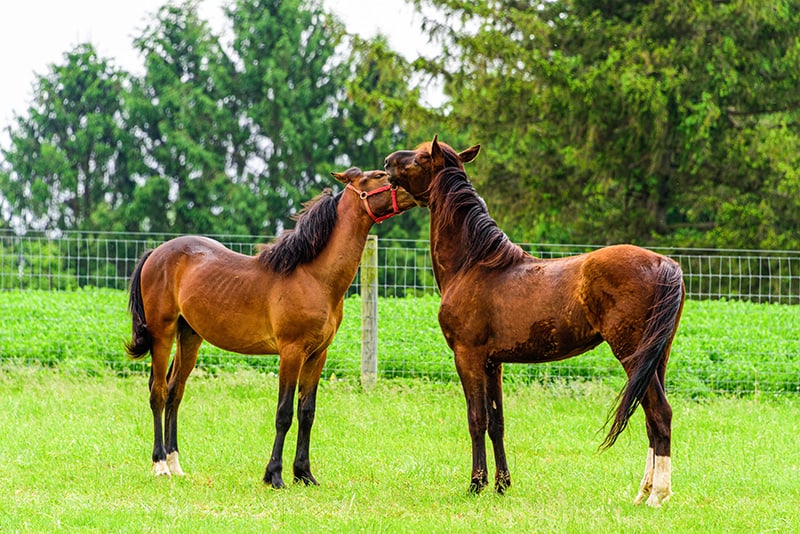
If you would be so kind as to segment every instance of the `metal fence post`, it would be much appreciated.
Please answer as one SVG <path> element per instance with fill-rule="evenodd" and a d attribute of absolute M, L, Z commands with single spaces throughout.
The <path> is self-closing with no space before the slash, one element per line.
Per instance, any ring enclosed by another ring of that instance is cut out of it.
<path fill-rule="evenodd" d="M 361 380 L 362 388 L 367 389 L 374 387 L 377 379 L 377 336 L 378 272 L 378 238 L 374 235 L 369 235 L 363 252 L 360 271 L 360 276 L 362 303 L 361 320 L 362 324 L 361 335 Z"/>

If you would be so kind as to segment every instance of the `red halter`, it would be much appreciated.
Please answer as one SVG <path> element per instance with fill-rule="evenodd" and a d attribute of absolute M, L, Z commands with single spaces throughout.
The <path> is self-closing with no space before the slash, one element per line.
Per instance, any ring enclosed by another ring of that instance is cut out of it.
<path fill-rule="evenodd" d="M 357 189 L 352 183 L 348 183 L 346 188 L 354 191 L 363 202 L 366 210 L 371 219 L 376 223 L 380 223 L 387 219 L 399 214 L 403 211 L 399 209 L 397 198 L 397 186 L 388 184 L 368 192 Z M 372 196 L 386 191 L 391 191 L 392 205 L 393 210 L 392 212 L 382 216 L 375 216 L 371 208 L 367 199 Z"/>

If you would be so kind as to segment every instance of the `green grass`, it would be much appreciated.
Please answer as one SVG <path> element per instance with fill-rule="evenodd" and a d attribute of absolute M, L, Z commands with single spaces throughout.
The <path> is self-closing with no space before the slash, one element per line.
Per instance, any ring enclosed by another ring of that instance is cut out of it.
<path fill-rule="evenodd" d="M 800 306 L 757 304 L 740 301 L 687 301 L 668 368 L 667 389 L 700 398 L 718 392 L 779 394 L 800 392 Z M 149 360 L 132 364 L 124 355 L 122 344 L 130 335 L 130 318 L 127 312 L 127 293 L 97 288 L 63 292 L 35 291 L 0 292 L 0 361 L 34 363 L 96 374 L 112 369 L 122 374 L 145 369 Z M 438 297 L 429 296 L 414 298 L 388 298 L 379 300 L 379 373 L 384 378 L 423 378 L 436 381 L 457 381 L 450 351 L 446 345 L 437 323 Z M 558 383 L 573 381 L 600 380 L 619 388 L 624 381 L 622 368 L 604 344 L 589 353 L 558 363 L 539 365 L 509 365 L 504 372 L 508 380 L 530 383 Z M 330 349 L 324 377 L 357 377 L 360 372 L 360 298 L 346 298 L 344 321 Z M 204 343 L 198 364 L 207 372 L 212 373 L 255 367 L 265 373 L 277 373 L 279 359 L 274 356 L 256 357 L 231 354 Z"/>
<path fill-rule="evenodd" d="M 0 484 L 0 532 L 273 532 L 646 532 L 788 532 L 800 530 L 800 457 L 796 451 L 800 425 L 800 398 L 761 399 L 716 398 L 700 401 L 673 395 L 673 498 L 659 510 L 632 506 L 642 472 L 647 446 L 640 410 L 613 449 L 598 454 L 602 423 L 616 391 L 595 383 L 556 388 L 517 384 L 506 387 L 506 440 L 513 485 L 504 498 L 487 491 L 476 497 L 466 495 L 471 458 L 463 398 L 457 383 L 429 383 L 418 380 L 381 380 L 375 390 L 364 393 L 349 380 L 328 380 L 321 385 L 311 450 L 313 470 L 321 487 L 288 486 L 284 491 L 269 490 L 261 481 L 272 441 L 277 379 L 248 370 L 214 376 L 200 372 L 190 379 L 181 413 L 181 458 L 186 478 L 154 479 L 150 470 L 152 431 L 145 376 L 120 377 L 106 372 L 90 378 L 72 371 L 6 366 L 0 369 Z M 284 462 L 290 467 L 297 423 L 288 436 Z"/>

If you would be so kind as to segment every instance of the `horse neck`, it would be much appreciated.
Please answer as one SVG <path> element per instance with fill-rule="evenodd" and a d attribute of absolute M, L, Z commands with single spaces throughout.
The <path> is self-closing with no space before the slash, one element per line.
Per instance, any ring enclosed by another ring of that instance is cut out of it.
<path fill-rule="evenodd" d="M 330 294 L 336 298 L 341 298 L 350 286 L 355 278 L 368 235 L 373 223 L 355 196 L 346 191 L 337 208 L 337 220 L 327 245 L 315 261 L 305 267 L 312 273 L 322 286 L 330 289 Z"/>
<path fill-rule="evenodd" d="M 451 225 L 444 226 L 440 224 L 442 218 L 436 209 L 432 209 L 430 217 L 430 238 L 432 266 L 437 284 L 441 293 L 443 293 L 458 271 L 457 258 L 464 246 L 470 246 L 465 242 L 466 237 L 463 223 L 463 217 L 456 218 Z"/>

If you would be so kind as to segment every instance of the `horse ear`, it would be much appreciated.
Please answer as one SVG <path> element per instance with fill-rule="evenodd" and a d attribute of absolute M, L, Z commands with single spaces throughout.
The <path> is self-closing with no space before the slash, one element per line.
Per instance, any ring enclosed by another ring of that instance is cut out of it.
<path fill-rule="evenodd" d="M 360 168 L 356 167 L 349 167 L 346 171 L 339 173 L 331 172 L 331 175 L 335 177 L 339 181 L 344 184 L 350 183 L 362 176 L 363 172 Z"/>
<path fill-rule="evenodd" d="M 431 158 L 435 167 L 443 166 L 444 156 L 441 147 L 438 142 L 438 134 L 436 134 L 433 139 L 431 145 Z"/>
<path fill-rule="evenodd" d="M 462 162 L 463 163 L 468 163 L 473 161 L 477 156 L 480 150 L 480 144 L 471 147 L 459 153 L 458 155 Z"/>
<path fill-rule="evenodd" d="M 331 172 L 330 174 L 340 182 L 344 184 L 350 183 L 348 178 L 347 180 L 346 173 Z"/>

